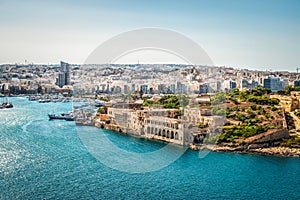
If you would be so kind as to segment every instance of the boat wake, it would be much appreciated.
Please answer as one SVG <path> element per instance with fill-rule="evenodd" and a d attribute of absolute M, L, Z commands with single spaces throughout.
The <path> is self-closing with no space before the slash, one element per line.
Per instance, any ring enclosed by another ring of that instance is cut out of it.
<path fill-rule="evenodd" d="M 38 119 L 36 120 L 32 120 L 22 126 L 22 129 L 24 133 L 30 133 L 27 131 L 27 127 L 33 123 L 34 122 L 44 121 L 42 119 Z"/>

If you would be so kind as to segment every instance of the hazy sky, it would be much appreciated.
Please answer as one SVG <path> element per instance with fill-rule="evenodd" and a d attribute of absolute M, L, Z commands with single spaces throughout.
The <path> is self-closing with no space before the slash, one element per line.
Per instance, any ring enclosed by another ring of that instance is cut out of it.
<path fill-rule="evenodd" d="M 82 63 L 93 50 L 104 41 L 122 32 L 145 27 L 156 27 L 170 29 L 180 32 L 198 43 L 208 54 L 217 65 L 256 69 L 266 69 L 295 71 L 295 67 L 300 67 L 300 1 L 296 0 L 202 0 L 189 1 L 161 0 L 156 1 L 136 0 L 120 0 L 98 1 L 86 0 L 79 1 L 73 0 L 68 1 L 60 0 L 44 1 L 0 0 L 0 63 L 10 63 L 23 62 L 26 58 L 29 62 L 40 63 L 58 63 L 61 59 L 73 63 Z M 124 62 L 136 61 L 145 62 L 153 62 L 155 55 L 151 58 L 143 58 L 142 54 L 130 55 L 127 60 L 123 58 Z M 156 59 L 162 62 L 172 62 L 172 56 L 162 55 Z M 175 57 L 173 62 L 178 62 Z"/>

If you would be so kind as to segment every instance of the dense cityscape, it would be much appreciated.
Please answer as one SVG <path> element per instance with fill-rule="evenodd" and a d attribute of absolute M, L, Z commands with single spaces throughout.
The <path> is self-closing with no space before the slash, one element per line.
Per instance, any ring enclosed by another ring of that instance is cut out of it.
<path fill-rule="evenodd" d="M 59 65 L 2 65 L 0 83 L 2 96 L 25 95 L 30 100 L 35 100 L 41 103 L 56 102 L 77 101 L 88 101 L 98 108 L 96 114 L 93 109 L 81 111 L 74 109 L 68 117 L 56 117 L 57 119 L 76 120 L 77 125 L 90 125 L 127 134 L 137 135 L 147 138 L 169 142 L 190 147 L 195 150 L 208 149 L 216 151 L 227 151 L 271 154 L 287 156 L 299 156 L 300 112 L 299 74 L 285 71 L 256 71 L 223 67 L 218 67 L 167 64 L 105 65 L 71 65 L 62 61 Z M 51 118 L 56 118 L 52 113 Z"/>
<path fill-rule="evenodd" d="M 1 76 L 0 75 L 1 93 L 14 95 L 19 94 L 45 94 L 83 91 L 87 94 L 97 94 L 102 93 L 111 94 L 122 93 L 126 94 L 132 92 L 141 91 L 145 94 L 199 94 L 212 93 L 216 91 L 221 91 L 228 92 L 235 88 L 242 90 L 251 89 L 261 85 L 265 88 L 270 88 L 272 92 L 283 90 L 288 86 L 300 86 L 300 82 L 299 73 L 284 71 L 261 71 L 242 69 L 237 69 L 226 67 L 190 66 L 186 65 L 146 64 L 118 65 L 71 65 L 62 61 L 61 64 L 52 65 L 20 64 L 8 64 L 0 66 Z M 78 85 L 78 83 L 84 83 L 84 85 Z"/>

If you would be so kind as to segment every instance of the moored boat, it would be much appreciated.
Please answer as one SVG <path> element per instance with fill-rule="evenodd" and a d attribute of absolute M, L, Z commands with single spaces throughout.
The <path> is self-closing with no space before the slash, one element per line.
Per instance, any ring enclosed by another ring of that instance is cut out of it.
<path fill-rule="evenodd" d="M 54 119 L 62 120 L 71 121 L 75 121 L 75 117 L 68 114 L 62 113 L 64 114 L 58 115 L 52 114 L 48 114 L 49 118 L 49 120 L 56 120 Z"/>
<path fill-rule="evenodd" d="M 58 119 L 63 120 L 66 118 L 63 116 L 61 116 L 53 114 L 48 114 L 49 118 L 49 120 Z"/>
<path fill-rule="evenodd" d="M 75 118 L 73 117 L 65 117 L 65 120 L 68 121 L 75 121 Z"/>
<path fill-rule="evenodd" d="M 7 100 L 5 103 L 3 99 L 3 103 L 0 105 L 0 109 L 13 108 L 13 104 L 8 102 Z"/>

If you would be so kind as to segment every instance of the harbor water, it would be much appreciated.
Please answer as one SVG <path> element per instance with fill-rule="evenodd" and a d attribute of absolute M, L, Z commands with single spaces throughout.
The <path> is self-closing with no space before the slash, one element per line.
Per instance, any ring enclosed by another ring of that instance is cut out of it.
<path fill-rule="evenodd" d="M 72 102 L 61 103 L 63 102 L 41 104 L 36 101 L 29 101 L 24 97 L 12 97 L 8 100 L 14 104 L 13 108 L 0 110 L 0 199 L 300 199 L 300 158 L 290 158 L 255 155 L 210 152 L 203 158 L 199 158 L 197 151 L 188 150 L 177 160 L 164 168 L 153 172 L 137 173 L 129 173 L 110 168 L 94 157 L 88 150 L 80 138 L 74 121 L 48 120 L 48 113 L 58 114 L 72 110 Z M 80 133 L 88 136 L 90 133 L 108 136 L 111 142 L 126 151 L 142 153 L 154 151 L 164 147 L 165 143 L 146 140 L 141 138 L 132 137 L 92 127 L 80 127 Z M 125 157 L 121 159 L 130 159 Z"/>

